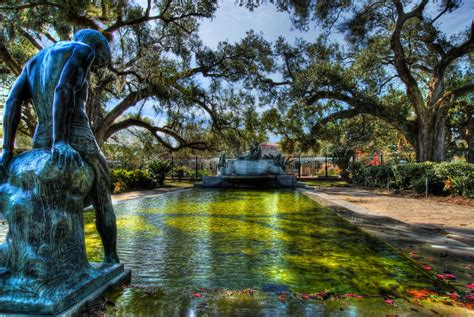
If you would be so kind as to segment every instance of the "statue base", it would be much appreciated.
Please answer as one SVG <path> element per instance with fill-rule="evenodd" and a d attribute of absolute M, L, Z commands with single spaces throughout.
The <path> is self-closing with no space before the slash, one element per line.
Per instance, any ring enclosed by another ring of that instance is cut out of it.
<path fill-rule="evenodd" d="M 38 315 L 56 315 L 60 314 L 69 316 L 78 315 L 90 306 L 106 292 L 123 284 L 130 282 L 131 276 L 130 270 L 124 270 L 123 264 L 113 264 L 91 263 L 92 268 L 97 273 L 92 277 L 81 281 L 65 293 L 60 297 L 43 297 L 39 296 L 33 291 L 18 292 L 18 290 L 0 289 L 0 315 L 6 315 L 10 314 L 15 315 L 22 314 L 27 315 L 31 314 Z M 2 276 L 0 280 L 8 284 L 9 276 Z"/>
<path fill-rule="evenodd" d="M 51 164 L 51 151 L 36 149 L 18 155 L 12 160 L 7 173 L 8 179 L 0 185 L 0 210 L 4 215 L 9 228 L 4 243 L 0 244 L 0 313 L 46 315 L 54 315 L 63 313 L 69 309 L 78 309 L 85 308 L 80 303 L 94 300 L 112 286 L 130 280 L 130 271 L 124 271 L 123 265 L 115 264 L 88 263 L 85 245 L 83 211 L 85 202 L 92 189 L 96 171 L 85 160 L 75 167 L 70 166 L 60 170 L 55 164 Z"/>
<path fill-rule="evenodd" d="M 288 188 L 305 187 L 306 185 L 297 181 L 295 177 L 291 175 L 269 175 L 265 176 L 204 176 L 201 184 L 196 184 L 196 187 L 215 188 Z"/>

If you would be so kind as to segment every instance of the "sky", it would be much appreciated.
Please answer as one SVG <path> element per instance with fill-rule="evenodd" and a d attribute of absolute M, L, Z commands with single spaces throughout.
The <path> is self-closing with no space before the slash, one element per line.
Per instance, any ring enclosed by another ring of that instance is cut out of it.
<path fill-rule="evenodd" d="M 291 41 L 299 37 L 308 40 L 315 39 L 319 33 L 315 27 L 311 28 L 308 32 L 303 32 L 293 29 L 289 13 L 278 12 L 273 5 L 266 3 L 257 8 L 252 12 L 245 8 L 237 5 L 234 0 L 221 0 L 217 11 L 214 18 L 206 20 L 202 23 L 199 32 L 201 39 L 212 48 L 215 48 L 219 42 L 226 40 L 232 42 L 236 42 L 243 38 L 248 30 L 252 29 L 258 32 L 262 32 L 266 39 L 272 41 L 282 36 Z M 438 21 L 442 30 L 449 35 L 464 30 L 470 23 L 474 17 L 474 0 L 464 0 L 462 7 L 455 11 L 440 18 Z M 428 10 L 434 10 L 438 7 L 431 0 L 428 5 Z"/>

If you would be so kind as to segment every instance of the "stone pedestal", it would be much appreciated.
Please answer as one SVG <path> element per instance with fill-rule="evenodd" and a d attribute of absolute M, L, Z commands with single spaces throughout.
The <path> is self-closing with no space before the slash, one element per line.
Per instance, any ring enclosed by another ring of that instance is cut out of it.
<path fill-rule="evenodd" d="M 238 160 L 230 160 L 226 161 L 226 165 L 220 168 L 219 172 L 219 176 L 257 176 L 280 175 L 284 175 L 286 174 L 282 167 L 275 165 L 275 161 L 270 159 L 248 160 Z"/>
<path fill-rule="evenodd" d="M 9 230 L 5 241 L 0 247 L 0 312 L 32 314 L 57 314 L 76 304 L 107 283 L 122 276 L 124 280 L 130 273 L 124 271 L 121 265 L 90 266 L 86 256 L 84 237 L 83 210 L 85 198 L 91 190 L 95 175 L 93 169 L 83 161 L 83 166 L 63 172 L 50 164 L 51 151 L 41 150 L 32 150 L 16 157 L 10 166 L 8 180 L 0 186 L 0 208 L 9 224 Z"/>
<path fill-rule="evenodd" d="M 269 175 L 265 176 L 204 176 L 201 184 L 197 184 L 196 187 L 215 188 L 288 188 L 305 187 L 306 185 L 297 181 L 295 177 L 290 175 Z"/>

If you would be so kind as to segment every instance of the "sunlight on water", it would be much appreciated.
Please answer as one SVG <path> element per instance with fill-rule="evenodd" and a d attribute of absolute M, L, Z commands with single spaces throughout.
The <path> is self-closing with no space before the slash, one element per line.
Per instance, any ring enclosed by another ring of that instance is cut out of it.
<path fill-rule="evenodd" d="M 327 291 L 334 294 L 356 293 L 374 297 L 399 296 L 409 289 L 428 288 L 434 286 L 432 277 L 393 249 L 368 235 L 327 209 L 320 206 L 297 191 L 203 190 L 191 190 L 121 203 L 115 206 L 119 233 L 118 247 L 121 260 L 133 273 L 132 287 L 111 295 L 120 308 L 119 312 L 144 313 L 150 309 L 181 314 L 190 307 L 193 300 L 192 291 L 200 289 L 242 290 L 248 288 L 278 292 L 285 291 L 304 293 Z M 102 255 L 98 235 L 93 231 L 94 213 L 86 213 L 87 252 L 91 260 L 100 260 Z M 239 306 L 244 308 L 243 299 L 229 301 L 220 291 L 207 300 L 206 307 L 214 303 L 222 314 L 222 307 Z M 259 292 L 248 305 L 269 311 L 283 309 L 278 301 L 265 304 L 270 298 Z M 296 308 L 310 311 L 322 309 L 319 304 Z M 373 305 L 371 300 L 366 300 L 364 305 Z M 325 310 L 331 305 L 325 303 Z"/>
<path fill-rule="evenodd" d="M 373 316 L 401 314 L 406 315 L 430 314 L 434 306 L 439 312 L 466 313 L 461 308 L 423 302 L 423 306 L 412 303 L 405 291 L 423 289 L 447 291 L 428 273 L 419 269 L 417 264 L 387 245 L 366 234 L 328 209 L 324 208 L 297 191 L 218 190 L 200 190 L 196 189 L 121 202 L 116 205 L 119 256 L 126 267 L 132 270 L 132 284 L 106 295 L 116 304 L 107 307 L 107 314 L 143 316 L 224 316 L 228 315 L 249 316 L 312 316 L 316 315 Z M 95 214 L 88 210 L 85 214 L 85 228 L 87 252 L 90 261 L 102 261 L 103 254 L 101 242 L 95 228 Z M 329 294 L 329 300 L 303 300 L 303 294 Z M 4 240 L 8 226 L 0 222 L 0 242 Z M 395 297 L 395 305 L 389 305 L 382 300 Z M 354 298 L 346 294 L 361 294 L 365 299 Z"/>

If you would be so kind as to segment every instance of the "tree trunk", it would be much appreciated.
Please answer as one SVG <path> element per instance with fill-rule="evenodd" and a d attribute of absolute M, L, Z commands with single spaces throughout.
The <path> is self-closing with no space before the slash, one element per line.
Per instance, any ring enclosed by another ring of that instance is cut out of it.
<path fill-rule="evenodd" d="M 470 163 L 474 163 L 474 113 L 468 111 L 467 138 L 468 147 L 467 156 L 467 161 Z"/>
<path fill-rule="evenodd" d="M 446 115 L 442 110 L 424 118 L 419 118 L 418 123 L 419 123 L 419 127 L 416 140 L 416 157 L 418 162 L 423 162 L 427 161 L 438 162 L 445 160 L 445 145 L 446 123 Z"/>

